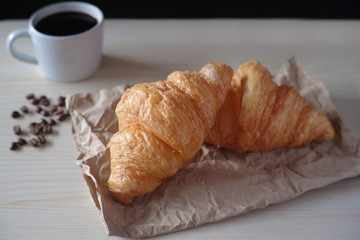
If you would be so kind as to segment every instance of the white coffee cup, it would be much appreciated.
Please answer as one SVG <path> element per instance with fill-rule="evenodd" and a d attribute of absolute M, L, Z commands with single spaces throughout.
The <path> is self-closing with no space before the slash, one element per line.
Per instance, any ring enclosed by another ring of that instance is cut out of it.
<path fill-rule="evenodd" d="M 11 32 L 8 37 L 6 45 L 8 50 L 12 56 L 23 61 L 38 64 L 46 77 L 59 82 L 69 82 L 81 80 L 89 77 L 97 71 L 101 63 L 102 55 L 103 23 L 104 19 L 102 11 L 95 6 L 84 2 L 60 2 L 43 7 L 32 14 L 29 20 L 27 29 L 21 29 Z M 85 31 L 71 35 L 59 36 L 44 34 L 36 29 L 37 24 L 46 17 L 52 15 L 63 12 L 78 12 L 86 14 L 92 17 L 96 20 L 96 25 Z M 30 37 L 32 41 L 34 48 L 35 57 L 23 53 L 14 48 L 14 42 L 21 37 Z"/>

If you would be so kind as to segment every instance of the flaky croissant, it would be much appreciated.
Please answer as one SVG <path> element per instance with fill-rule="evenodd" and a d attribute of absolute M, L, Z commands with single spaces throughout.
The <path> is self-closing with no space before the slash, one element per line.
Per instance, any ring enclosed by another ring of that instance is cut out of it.
<path fill-rule="evenodd" d="M 224 64 L 208 63 L 200 71 L 188 72 L 182 72 L 176 71 L 170 74 L 166 81 L 160 81 L 152 83 L 139 84 L 127 90 L 116 107 L 116 112 L 118 119 L 119 131 L 113 135 L 109 143 L 110 151 L 110 163 L 111 173 L 108 183 L 109 189 L 121 203 L 128 204 L 132 202 L 134 197 L 151 192 L 160 184 L 162 179 L 172 176 L 184 164 L 189 162 L 195 155 L 200 148 L 214 121 L 217 113 L 224 101 L 228 92 L 233 72 L 232 68 Z"/>
<path fill-rule="evenodd" d="M 219 112 L 215 123 L 206 139 L 206 142 L 242 153 L 249 151 L 266 151 L 281 147 L 292 147 L 302 145 L 313 140 L 332 140 L 334 137 L 334 130 L 330 122 L 324 114 L 308 105 L 296 89 L 290 86 L 279 86 L 273 81 L 270 72 L 256 61 L 251 61 L 243 64 L 236 70 L 231 83 L 231 88 L 224 104 L 221 108 Z"/>

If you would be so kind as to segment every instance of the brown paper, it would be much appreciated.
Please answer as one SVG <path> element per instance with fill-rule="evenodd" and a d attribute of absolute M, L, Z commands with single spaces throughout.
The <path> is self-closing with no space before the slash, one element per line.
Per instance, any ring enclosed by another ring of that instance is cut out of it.
<path fill-rule="evenodd" d="M 121 86 L 96 92 L 83 94 L 75 94 L 67 98 L 67 105 L 72 118 L 72 129 L 75 144 L 80 153 L 77 162 L 87 183 L 94 202 L 99 211 L 101 219 L 108 234 L 124 237 L 139 238 L 163 234 L 218 221 L 256 209 L 292 199 L 307 191 L 325 186 L 343 179 L 360 175 L 360 143 L 343 124 L 337 110 L 333 104 L 325 87 L 320 81 L 311 76 L 292 58 L 284 64 L 275 77 L 276 82 L 295 86 L 309 103 L 324 112 L 330 119 L 336 130 L 336 139 L 331 142 L 312 142 L 304 146 L 289 149 L 283 148 L 263 153 L 251 153 L 241 154 L 204 144 L 193 160 L 178 171 L 176 175 L 164 180 L 162 184 L 153 192 L 137 198 L 131 206 L 123 206 L 108 192 L 106 183 L 109 176 L 109 151 L 106 145 L 113 133 L 117 131 L 117 119 L 113 110 L 127 87 Z"/>

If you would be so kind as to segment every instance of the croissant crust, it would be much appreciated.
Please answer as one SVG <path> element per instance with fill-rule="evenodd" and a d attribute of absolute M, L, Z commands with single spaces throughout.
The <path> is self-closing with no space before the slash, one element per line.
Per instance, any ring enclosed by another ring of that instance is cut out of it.
<path fill-rule="evenodd" d="M 275 148 L 284 147 L 292 147 L 302 145 L 313 140 L 333 140 L 335 133 L 331 123 L 322 112 L 310 106 L 302 97 L 296 89 L 290 86 L 278 86 L 272 79 L 270 72 L 258 62 L 254 61 L 243 63 L 236 71 L 232 79 L 230 90 L 226 99 L 217 116 L 216 121 L 206 139 L 206 142 L 242 153 L 249 151 L 267 151 Z"/>
<path fill-rule="evenodd" d="M 200 71 L 188 72 L 175 71 L 168 76 L 167 80 L 150 83 L 138 84 L 126 91 L 116 108 L 116 112 L 118 119 L 119 131 L 113 135 L 109 143 L 110 151 L 110 163 L 111 173 L 108 182 L 109 189 L 119 201 L 125 204 L 131 203 L 135 197 L 152 191 L 160 184 L 161 180 L 174 174 L 184 164 L 189 162 L 195 155 L 200 148 L 204 140 L 215 120 L 216 114 L 224 101 L 230 87 L 230 83 L 233 73 L 232 68 L 224 64 L 212 63 L 205 65 Z"/>

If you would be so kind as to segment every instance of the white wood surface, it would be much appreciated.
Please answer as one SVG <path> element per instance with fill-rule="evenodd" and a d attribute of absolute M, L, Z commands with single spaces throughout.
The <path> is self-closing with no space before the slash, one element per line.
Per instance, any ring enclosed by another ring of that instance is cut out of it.
<path fill-rule="evenodd" d="M 27 20 L 6 20 L 0 22 L 0 67 L 0 152 L 0 239 L 120 239 L 116 237 L 108 237 L 100 221 L 97 210 L 93 204 L 87 187 L 75 162 L 77 154 L 72 141 L 70 120 L 55 128 L 55 133 L 48 138 L 49 144 L 44 148 L 23 147 L 20 151 L 9 151 L 10 143 L 16 140 L 12 128 L 17 122 L 25 128 L 30 121 L 40 119 L 34 114 L 15 121 L 10 116 L 11 112 L 27 103 L 25 97 L 26 93 L 45 94 L 54 100 L 59 95 L 66 95 L 77 92 L 87 92 L 115 86 L 119 84 L 152 81 L 163 79 L 173 70 L 194 70 L 211 61 L 224 62 L 235 68 L 247 60 L 257 60 L 274 72 L 291 56 L 295 56 L 311 73 L 324 82 L 346 125 L 360 138 L 360 21 L 266 20 L 109 20 L 105 21 L 104 52 L 103 62 L 100 71 L 89 79 L 75 83 L 57 83 L 44 78 L 37 66 L 19 61 L 11 57 L 5 49 L 5 39 L 12 30 L 27 27 Z M 220 222 L 154 238 L 156 239 L 343 239 L 360 239 L 360 178 L 352 178 L 305 194 L 296 199 L 252 212 Z M 32 46 L 29 39 L 21 39 L 15 45 L 24 51 L 32 54 Z"/>

